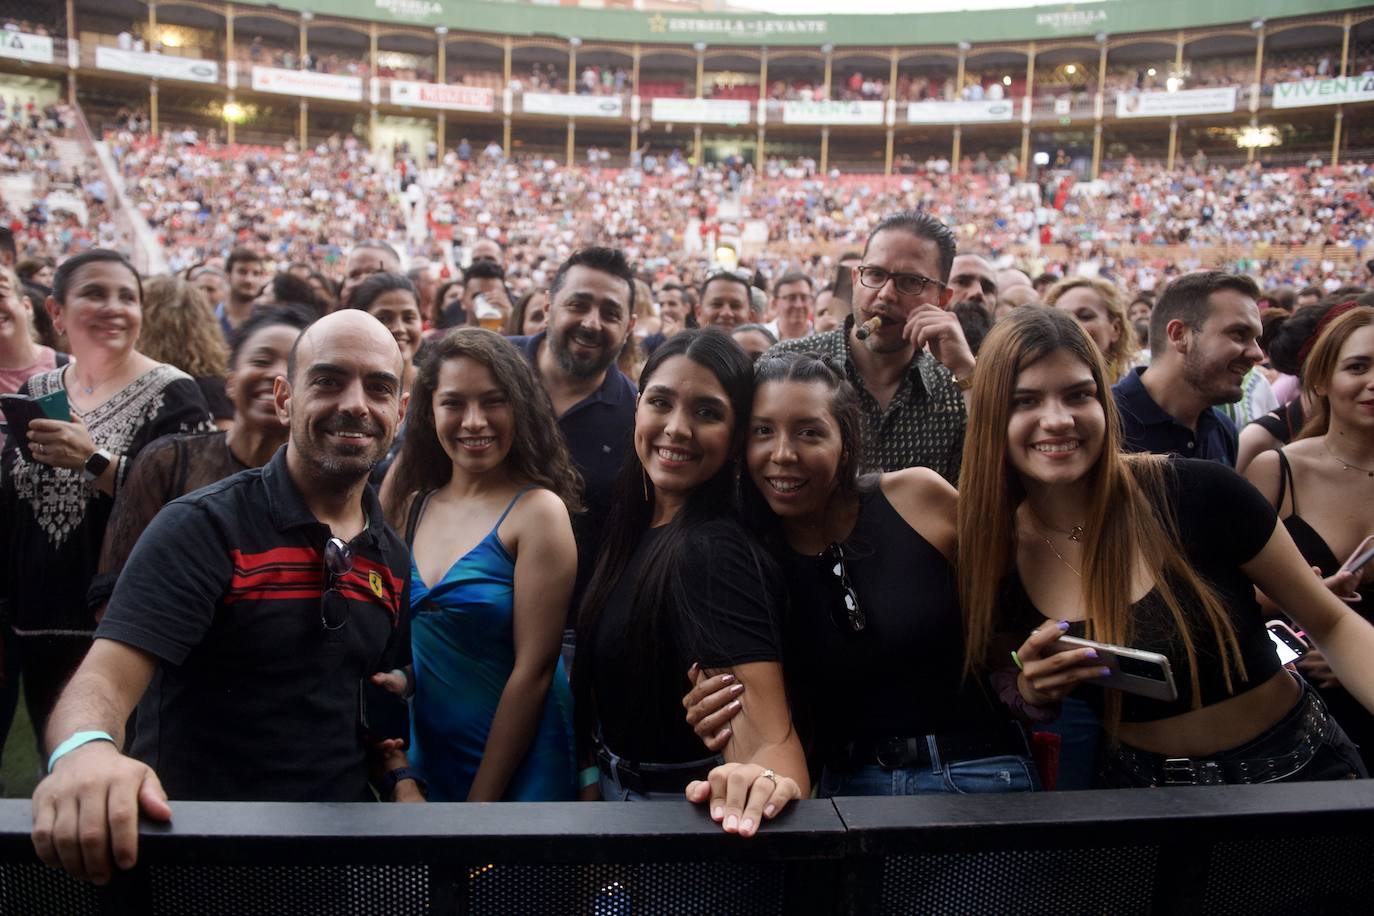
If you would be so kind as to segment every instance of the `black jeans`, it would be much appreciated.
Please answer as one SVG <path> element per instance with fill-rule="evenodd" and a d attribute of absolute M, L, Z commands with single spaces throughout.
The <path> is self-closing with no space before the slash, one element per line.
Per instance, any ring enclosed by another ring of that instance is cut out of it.
<path fill-rule="evenodd" d="M 1321 734 L 1317 745 L 1310 755 L 1300 752 L 1307 760 L 1295 770 L 1270 779 L 1226 779 L 1227 782 L 1298 782 L 1368 777 L 1357 748 L 1334 719 L 1329 716 L 1319 695 L 1304 681 L 1302 696 L 1290 711 L 1275 725 L 1246 744 L 1195 760 L 1215 764 L 1234 772 L 1238 763 L 1282 758 L 1303 747 L 1309 738 Z M 1162 784 L 1155 779 L 1164 764 L 1164 757 L 1119 742 L 1116 748 L 1105 748 L 1101 754 L 1095 788 L 1145 787 Z M 1324 722 L 1320 727 L 1314 727 L 1314 721 Z"/>

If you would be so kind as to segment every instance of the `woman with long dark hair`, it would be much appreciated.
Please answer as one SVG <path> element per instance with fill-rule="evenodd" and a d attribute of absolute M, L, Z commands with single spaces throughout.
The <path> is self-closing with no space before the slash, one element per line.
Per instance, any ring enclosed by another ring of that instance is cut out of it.
<path fill-rule="evenodd" d="M 574 675 L 578 703 L 579 741 L 586 762 L 596 761 L 601 794 L 606 799 L 682 798 L 688 783 L 704 778 L 719 758 L 704 758 L 701 744 L 681 716 L 681 696 L 690 688 L 684 671 L 694 661 L 709 673 L 729 672 L 749 688 L 752 705 L 736 722 L 723 759 L 740 765 L 714 812 L 727 831 L 749 836 L 787 801 L 810 792 L 804 757 L 791 721 L 782 675 L 778 618 L 783 597 L 772 562 L 738 522 L 734 494 L 738 455 L 745 438 L 752 396 L 752 364 L 731 338 L 715 331 L 683 331 L 660 346 L 643 369 L 631 451 L 618 478 L 605 544 L 581 608 Z"/>
<path fill-rule="evenodd" d="M 1121 453 L 1119 423 L 1100 353 L 1074 319 L 1058 310 L 1021 309 L 994 327 L 985 344 L 973 388 L 959 494 L 959 586 L 966 619 L 969 669 L 976 673 L 1015 662 L 1018 701 L 1033 707 L 1049 707 L 1078 686 L 1102 713 L 1106 742 L 1096 782 L 1110 787 L 1346 778 L 1366 772 L 1354 747 L 1313 690 L 1279 664 L 1255 599 L 1255 585 L 1292 612 L 1363 705 L 1374 706 L 1374 629 L 1338 600 L 1310 571 L 1269 502 L 1239 475 L 1215 462 Z M 1105 670 L 1092 647 L 1056 652 L 1059 637 L 1066 634 L 1163 654 L 1169 659 L 1177 686 L 1176 700 L 1158 699 L 1090 686 Z"/>
<path fill-rule="evenodd" d="M 479 329 L 457 329 L 431 346 L 416 376 L 408 418 L 409 434 L 389 478 L 385 510 L 412 549 L 410 601 L 413 672 L 376 677 L 399 694 L 413 684 L 411 763 L 428 782 L 431 801 L 567 800 L 575 796 L 571 694 L 558 651 L 577 564 L 569 512 L 580 510 L 580 482 L 555 421 L 551 402 L 524 357 L 497 333 Z"/>

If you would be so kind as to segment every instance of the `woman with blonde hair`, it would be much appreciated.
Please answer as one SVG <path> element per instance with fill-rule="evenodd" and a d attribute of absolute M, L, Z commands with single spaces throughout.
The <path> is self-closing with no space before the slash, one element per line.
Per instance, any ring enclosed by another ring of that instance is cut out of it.
<path fill-rule="evenodd" d="M 139 339 L 139 350 L 151 359 L 176 367 L 191 377 L 202 391 L 218 429 L 228 429 L 234 420 L 234 408 L 225 388 L 230 353 L 222 331 L 204 291 L 198 286 L 177 276 L 161 276 L 149 280 L 144 289 L 143 324 Z"/>
<path fill-rule="evenodd" d="M 1120 424 L 1102 357 L 1080 325 L 1056 309 L 1024 309 L 995 326 L 985 343 L 972 390 L 958 507 L 959 588 L 964 609 L 970 673 L 1005 667 L 1016 676 L 1011 705 L 1050 708 L 1078 686 L 1087 685 L 1085 700 L 1102 712 L 1106 741 L 1096 783 L 1110 787 L 1315 780 L 1366 775 L 1356 749 L 1310 686 L 1279 664 L 1254 595 L 1255 585 L 1293 614 L 1363 706 L 1374 707 L 1374 630 L 1316 579 L 1267 500 L 1234 471 L 1216 462 L 1120 452 Z M 1066 634 L 1162 654 L 1169 659 L 1178 690 L 1175 699 L 1153 699 L 1091 684 L 1107 672 L 1094 649 L 1055 645 Z"/>
<path fill-rule="evenodd" d="M 1343 564 L 1374 531 L 1374 308 L 1356 306 L 1353 302 L 1336 306 L 1325 313 L 1313 336 L 1316 341 L 1304 364 L 1302 380 L 1305 400 L 1311 406 L 1308 421 L 1292 444 L 1258 455 L 1245 471 L 1246 477 L 1271 501 L 1305 560 L 1320 571 L 1332 589 L 1352 600 L 1365 618 L 1374 613 L 1374 563 L 1343 573 Z M 1374 718 L 1344 689 L 1320 652 L 1315 650 L 1302 657 L 1299 667 L 1311 680 L 1360 748 L 1367 767 L 1374 761 Z"/>
<path fill-rule="evenodd" d="M 1044 303 L 1047 307 L 1065 310 L 1077 320 L 1100 350 L 1106 367 L 1109 384 L 1114 384 L 1130 370 L 1140 346 L 1133 326 L 1128 319 L 1126 305 L 1119 289 L 1110 282 L 1094 277 L 1075 276 L 1059 280 L 1045 292 Z"/>

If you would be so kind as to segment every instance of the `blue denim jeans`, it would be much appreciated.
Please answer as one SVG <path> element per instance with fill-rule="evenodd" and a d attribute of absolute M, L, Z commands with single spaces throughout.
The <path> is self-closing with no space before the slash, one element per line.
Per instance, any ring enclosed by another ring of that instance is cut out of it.
<path fill-rule="evenodd" d="M 899 796 L 938 793 L 971 794 L 1038 791 L 1040 787 L 1034 764 L 1029 757 L 1011 755 L 947 762 L 940 760 L 936 749 L 932 745 L 932 763 L 928 766 L 889 769 L 875 765 L 863 765 L 846 772 L 833 772 L 828 766 L 823 772 L 819 787 L 820 797 L 857 796 Z"/>

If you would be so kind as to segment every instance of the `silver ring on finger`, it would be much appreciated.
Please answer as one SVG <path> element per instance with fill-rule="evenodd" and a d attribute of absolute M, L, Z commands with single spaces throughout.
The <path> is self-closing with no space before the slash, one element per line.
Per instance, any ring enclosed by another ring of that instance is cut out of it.
<path fill-rule="evenodd" d="M 760 777 L 770 779 L 776 788 L 778 785 L 778 779 L 776 774 L 773 769 L 769 768 L 763 771 Z"/>
<path fill-rule="evenodd" d="M 46 450 L 44 443 L 34 443 L 33 449 L 40 454 L 44 454 Z"/>

